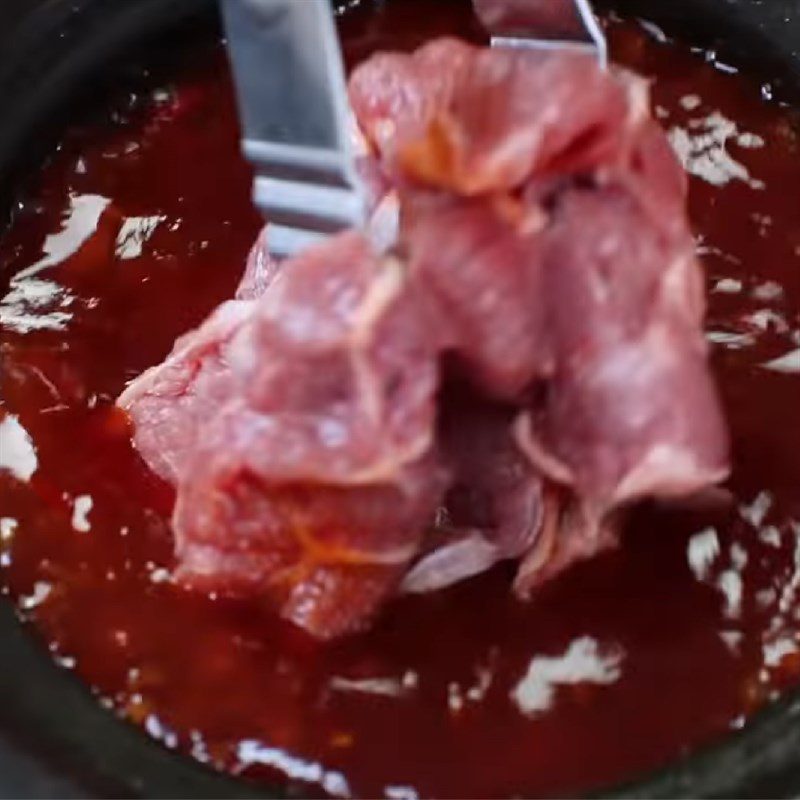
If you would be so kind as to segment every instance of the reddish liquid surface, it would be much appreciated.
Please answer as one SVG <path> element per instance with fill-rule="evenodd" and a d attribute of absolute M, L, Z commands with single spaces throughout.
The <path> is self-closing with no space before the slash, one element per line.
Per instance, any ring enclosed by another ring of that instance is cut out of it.
<path fill-rule="evenodd" d="M 612 39 L 617 59 L 655 78 L 654 98 L 666 127 L 690 133 L 696 157 L 690 207 L 707 264 L 714 357 L 735 441 L 734 504 L 708 509 L 643 508 L 632 517 L 621 549 L 574 569 L 524 604 L 512 598 L 504 568 L 440 594 L 395 601 L 370 633 L 329 646 L 317 645 L 255 606 L 193 595 L 171 586 L 170 491 L 149 474 L 131 447 L 125 422 L 112 403 L 127 381 L 164 356 L 176 338 L 232 292 L 260 222 L 249 203 L 249 172 L 239 159 L 234 105 L 221 49 L 167 86 L 137 95 L 121 94 L 102 120 L 73 127 L 35 181 L 0 243 L 0 511 L 2 582 L 65 667 L 73 668 L 118 710 L 160 740 L 220 769 L 259 779 L 310 783 L 332 794 L 447 797 L 576 792 L 637 776 L 746 723 L 748 715 L 800 679 L 800 374 L 762 366 L 800 347 L 800 143 L 788 113 L 761 101 L 757 87 L 739 76 L 723 74 L 683 47 L 656 43 L 635 26 L 613 24 Z M 444 32 L 476 37 L 466 2 L 392 1 L 347 13 L 342 28 L 351 63 L 379 48 L 408 48 Z M 571 651 L 591 678 L 571 684 L 563 671 L 538 660 L 539 687 L 538 712 L 527 716 L 510 697 L 534 657 L 560 658 Z"/>

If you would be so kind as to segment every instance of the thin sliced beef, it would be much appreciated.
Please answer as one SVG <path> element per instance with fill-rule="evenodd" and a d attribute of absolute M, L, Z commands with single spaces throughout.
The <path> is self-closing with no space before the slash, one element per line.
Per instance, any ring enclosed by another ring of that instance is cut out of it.
<path fill-rule="evenodd" d="M 455 200 L 416 192 L 406 205 L 405 230 L 410 266 L 415 279 L 426 288 L 437 305 L 439 316 L 448 323 L 447 333 L 449 349 L 457 351 L 483 390 L 499 399 L 514 399 L 536 378 L 550 373 L 553 367 L 549 339 L 544 323 L 543 292 L 537 236 L 527 232 L 541 223 L 542 215 L 536 208 L 528 221 L 516 214 L 518 204 L 489 199 Z"/>
<path fill-rule="evenodd" d="M 282 616 L 324 640 L 364 626 L 394 589 L 418 548 L 422 530 L 441 498 L 442 472 L 432 455 L 405 467 L 402 485 L 379 481 L 351 486 L 309 480 L 265 478 L 251 457 L 261 442 L 251 434 L 260 421 L 232 406 L 210 424 L 205 443 L 198 450 L 178 486 L 178 501 L 173 519 L 179 565 L 176 576 L 183 585 L 202 590 L 269 598 Z M 300 458 L 313 459 L 316 442 L 310 444 Z"/>
<path fill-rule="evenodd" d="M 188 457 L 196 447 L 204 426 L 239 389 L 238 380 L 228 367 L 226 353 L 233 335 L 247 322 L 253 310 L 253 302 L 233 300 L 221 304 L 199 328 L 180 337 L 163 363 L 148 370 L 131 383 L 117 401 L 128 413 L 135 427 L 135 441 L 139 452 L 154 472 L 168 482 L 176 482 Z"/>
<path fill-rule="evenodd" d="M 646 83 L 628 73 L 614 80 L 600 70 L 592 56 L 575 53 L 475 48 L 454 40 L 436 40 L 411 55 L 383 54 L 358 67 L 351 81 L 350 99 L 369 139 L 392 174 L 405 183 L 411 181 L 466 197 L 520 188 L 530 177 L 561 177 L 602 166 L 608 170 L 627 152 L 640 127 L 649 120 Z"/>
<path fill-rule="evenodd" d="M 569 39 L 582 30 L 582 25 L 575 3 L 552 2 L 554 0 L 473 0 L 473 5 L 478 16 L 485 26 L 495 34 L 500 33 L 508 35 L 529 35 L 531 31 L 542 31 L 554 39 Z"/>
<path fill-rule="evenodd" d="M 135 441 L 147 463 L 178 488 L 174 522 L 178 581 L 197 589 L 265 598 L 281 615 L 322 639 L 361 628 L 395 591 L 431 591 L 475 574 L 506 558 L 521 560 L 515 588 L 522 596 L 571 565 L 617 543 L 620 507 L 642 497 L 683 495 L 725 477 L 728 439 L 704 352 L 702 279 L 685 213 L 686 179 L 649 110 L 646 82 L 622 70 L 601 71 L 590 57 L 576 53 L 488 50 L 446 38 L 407 54 L 379 54 L 356 69 L 349 90 L 363 137 L 354 135 L 373 219 L 365 233 L 344 233 L 278 266 L 267 257 L 265 232 L 254 247 L 236 300 L 222 305 L 198 330 L 182 338 L 166 361 L 133 383 L 120 400 L 136 424 Z M 478 9 L 491 16 L 500 0 L 485 0 Z"/>
<path fill-rule="evenodd" d="M 521 429 L 526 448 L 543 472 L 574 487 L 576 493 L 601 514 L 620 503 L 648 495 L 686 494 L 725 477 L 728 461 L 727 442 L 717 396 L 706 365 L 706 347 L 701 328 L 703 303 L 700 276 L 688 231 L 683 248 L 669 247 L 628 195 L 616 189 L 564 193 L 543 242 L 547 295 L 561 299 L 549 307 L 548 328 L 555 334 L 557 373 L 549 384 L 545 402 L 525 416 Z"/>
<path fill-rule="evenodd" d="M 198 329 L 189 332 L 178 339 L 164 362 L 148 370 L 131 383 L 118 400 L 118 404 L 127 410 L 136 428 L 136 446 L 153 471 L 168 482 L 176 483 L 187 455 L 196 447 L 199 431 L 238 390 L 238 377 L 231 372 L 228 363 L 228 348 L 235 334 L 246 325 L 254 309 L 253 301 L 262 296 L 277 275 L 278 265 L 269 255 L 267 248 L 267 230 L 263 229 L 251 251 L 235 299 L 221 304 Z"/>
<path fill-rule="evenodd" d="M 404 269 L 396 258 L 377 259 L 366 240 L 358 234 L 345 234 L 286 263 L 280 275 L 259 304 L 248 328 L 232 343 L 230 357 L 233 371 L 241 378 L 246 402 L 266 420 L 281 415 L 264 433 L 272 443 L 261 454 L 263 472 L 291 478 L 322 480 L 354 485 L 378 481 L 401 482 L 405 466 L 426 455 L 434 445 L 435 397 L 438 386 L 436 321 L 427 318 L 424 298 L 408 280 Z"/>
<path fill-rule="evenodd" d="M 447 473 L 437 457 L 434 435 L 437 382 L 436 341 L 399 263 L 395 258 L 377 259 L 364 237 L 349 232 L 286 263 L 247 320 L 224 350 L 231 393 L 206 419 L 177 475 L 178 499 L 174 519 L 180 582 L 206 590 L 263 594 L 272 598 L 284 616 L 323 639 L 363 625 L 398 582 L 404 568 L 416 554 L 427 522 L 441 499 Z"/>
<path fill-rule="evenodd" d="M 548 53 L 473 51 L 448 41 L 433 43 L 411 56 L 393 58 L 404 80 L 400 119 L 393 128 L 377 115 L 368 119 L 382 135 L 372 139 L 386 170 L 397 170 L 404 211 L 402 238 L 406 242 L 412 274 L 429 288 L 451 326 L 451 346 L 481 392 L 525 405 L 525 387 L 545 384 L 544 397 L 524 410 L 515 426 L 519 443 L 539 472 L 567 488 L 548 515 L 559 537 L 542 536 L 523 569 L 517 584 L 519 591 L 614 542 L 614 527 L 605 522 L 616 506 L 644 496 L 682 495 L 726 477 L 728 461 L 727 438 L 716 392 L 707 367 L 702 322 L 705 309 L 702 278 L 685 212 L 686 179 L 662 132 L 649 115 L 646 85 L 625 71 L 604 76 L 585 56 Z M 452 54 L 456 67 L 450 81 L 426 85 L 422 63 Z M 361 87 L 371 85 L 369 61 L 352 82 L 356 105 L 374 112 L 360 97 Z M 535 92 L 543 75 L 548 77 L 549 91 Z M 491 111 L 501 98 L 509 101 L 500 112 Z M 386 68 L 378 59 L 376 73 Z"/>

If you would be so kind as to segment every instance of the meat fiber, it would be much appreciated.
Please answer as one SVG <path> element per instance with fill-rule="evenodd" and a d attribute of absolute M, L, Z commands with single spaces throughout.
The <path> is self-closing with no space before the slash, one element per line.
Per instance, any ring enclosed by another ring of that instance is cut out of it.
<path fill-rule="evenodd" d="M 199 590 L 267 598 L 284 617 L 322 639 L 363 627 L 394 592 L 431 592 L 509 559 L 521 561 L 515 587 L 521 597 L 571 565 L 617 543 L 620 507 L 641 498 L 683 496 L 726 477 L 727 436 L 704 348 L 702 279 L 684 209 L 686 180 L 661 130 L 650 116 L 646 82 L 624 71 L 602 71 L 586 54 L 479 49 L 445 38 L 408 55 L 381 53 L 360 66 L 350 81 L 351 100 L 360 129 L 359 168 L 367 183 L 373 217 L 368 233 L 345 233 L 280 265 L 269 260 L 263 233 L 250 256 L 237 298 L 222 305 L 201 327 L 181 338 L 166 361 L 134 382 L 119 399 L 135 423 L 135 444 L 152 468 L 178 488 L 174 524 L 178 581 Z"/>

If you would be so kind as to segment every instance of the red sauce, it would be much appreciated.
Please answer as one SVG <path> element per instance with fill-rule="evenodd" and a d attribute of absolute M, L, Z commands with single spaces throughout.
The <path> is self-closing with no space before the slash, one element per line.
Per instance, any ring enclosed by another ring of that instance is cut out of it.
<path fill-rule="evenodd" d="M 654 99 L 678 146 L 693 137 L 694 170 L 715 181 L 693 178 L 690 205 L 707 263 L 714 358 L 735 440 L 734 505 L 688 509 L 644 507 L 632 518 L 621 549 L 575 568 L 524 605 L 509 594 L 509 574 L 502 568 L 443 593 L 394 601 L 370 633 L 328 646 L 316 644 L 253 605 L 188 594 L 169 583 L 171 492 L 149 474 L 130 445 L 127 425 L 112 403 L 127 381 L 164 356 L 173 340 L 232 292 L 260 222 L 248 201 L 250 175 L 239 157 L 233 100 L 223 54 L 217 45 L 204 63 L 138 99 L 121 93 L 104 121 L 74 126 L 42 170 L 0 242 L 1 283 L 0 327 L 0 498 L 2 582 L 64 666 L 72 668 L 110 704 L 161 741 L 220 769 L 257 779 L 306 781 L 333 794 L 452 797 L 575 792 L 637 776 L 746 723 L 749 714 L 800 678 L 800 373 L 790 371 L 800 344 L 800 217 L 786 187 L 800 186 L 799 130 L 786 111 L 762 101 L 757 87 L 738 75 L 725 74 L 681 46 L 657 43 L 636 26 L 614 23 L 610 35 L 618 59 L 655 78 Z M 346 13 L 341 26 L 351 63 L 378 48 L 413 46 L 438 33 L 478 35 L 466 2 L 391 1 Z M 536 661 L 528 698 L 540 711 L 527 717 L 510 697 L 534 657 L 560 658 L 571 652 L 586 670 L 580 683 L 547 681 L 548 662 Z M 794 351 L 781 372 L 763 365 Z"/>

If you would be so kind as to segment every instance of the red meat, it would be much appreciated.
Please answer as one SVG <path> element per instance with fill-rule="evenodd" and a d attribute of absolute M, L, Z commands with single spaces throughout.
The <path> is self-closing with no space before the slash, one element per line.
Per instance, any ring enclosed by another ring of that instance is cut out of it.
<path fill-rule="evenodd" d="M 194 588 L 268 598 L 283 616 L 322 639 L 362 627 L 395 591 L 430 591 L 484 570 L 501 559 L 521 559 L 516 589 L 520 594 L 616 542 L 617 508 L 643 497 L 685 495 L 724 478 L 728 470 L 727 434 L 704 350 L 702 278 L 685 212 L 686 180 L 659 126 L 650 118 L 646 82 L 624 71 L 602 71 L 590 57 L 576 53 L 490 50 L 441 39 L 410 55 L 380 54 L 359 67 L 351 80 L 351 100 L 362 131 L 358 167 L 367 180 L 374 217 L 368 236 L 351 231 L 278 266 L 267 257 L 263 233 L 249 260 L 237 300 L 223 304 L 198 330 L 181 338 L 164 364 L 145 373 L 120 398 L 136 425 L 135 444 L 151 467 L 178 487 L 174 523 L 179 581 Z"/>

